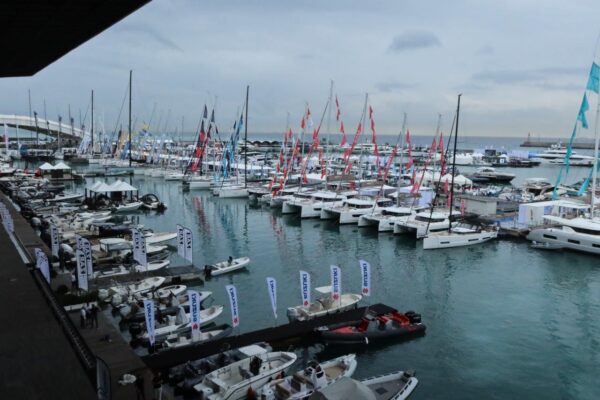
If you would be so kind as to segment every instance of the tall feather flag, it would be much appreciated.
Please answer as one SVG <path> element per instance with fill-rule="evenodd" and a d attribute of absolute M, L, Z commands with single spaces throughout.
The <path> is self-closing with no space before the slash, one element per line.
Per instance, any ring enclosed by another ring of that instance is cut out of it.
<path fill-rule="evenodd" d="M 374 146 L 374 154 L 376 157 L 376 162 L 378 170 L 378 176 L 381 176 L 381 170 L 379 153 L 376 134 L 375 123 L 373 116 L 373 109 L 370 105 L 369 108 L 369 116 L 372 135 L 372 143 Z"/>
<path fill-rule="evenodd" d="M 587 130 L 588 126 L 587 119 L 585 114 L 589 109 L 589 104 L 588 102 L 586 93 L 584 91 L 584 93 L 577 119 L 581 122 L 581 126 Z"/>
<path fill-rule="evenodd" d="M 591 67 L 587 85 L 586 89 L 594 92 L 598 94 L 599 93 L 600 83 L 600 67 L 594 62 L 593 62 Z"/>
<path fill-rule="evenodd" d="M 337 95 L 335 96 L 336 112 L 336 121 L 340 121 L 341 115 L 341 111 Z"/>
<path fill-rule="evenodd" d="M 341 146 L 343 146 L 347 144 L 347 136 L 345 132 L 343 121 L 340 124 L 340 131 L 342 134 L 342 139 L 340 145 Z"/>

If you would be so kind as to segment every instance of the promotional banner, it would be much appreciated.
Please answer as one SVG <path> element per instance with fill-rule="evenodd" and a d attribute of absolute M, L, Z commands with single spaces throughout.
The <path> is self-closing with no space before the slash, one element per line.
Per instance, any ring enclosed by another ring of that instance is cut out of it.
<path fill-rule="evenodd" d="M 58 229 L 54 224 L 50 224 L 51 244 L 51 251 L 53 256 L 58 257 L 59 244 Z"/>
<path fill-rule="evenodd" d="M 333 300 L 341 300 L 341 271 L 339 267 L 331 264 L 331 295 Z"/>
<path fill-rule="evenodd" d="M 309 307 L 311 299 L 310 297 L 311 289 L 310 274 L 305 271 L 300 271 L 300 283 L 302 303 L 303 307 Z"/>
<path fill-rule="evenodd" d="M 85 263 L 88 276 L 92 277 L 93 271 L 93 260 L 92 255 L 91 244 L 89 240 L 85 238 L 81 238 L 81 245 L 80 249 L 83 251 L 85 258 Z"/>
<path fill-rule="evenodd" d="M 201 324 L 200 309 L 201 311 L 200 302 L 200 296 L 198 292 L 192 290 L 188 290 L 188 294 L 190 306 L 190 311 L 192 334 L 192 340 L 194 341 L 200 339 L 201 335 L 201 332 L 200 328 Z"/>
<path fill-rule="evenodd" d="M 145 239 L 140 231 L 136 229 L 132 229 L 133 249 L 133 259 L 139 263 L 142 267 L 147 267 L 146 244 Z"/>
<path fill-rule="evenodd" d="M 184 251 L 184 258 L 190 262 L 192 265 L 193 263 L 193 237 L 192 232 L 189 228 L 184 228 L 184 240 L 185 244 Z"/>
<path fill-rule="evenodd" d="M 226 285 L 226 290 L 228 294 L 230 302 L 231 311 L 232 317 L 232 325 L 234 328 L 238 326 L 240 322 L 239 319 L 239 314 L 238 301 L 236 289 L 234 285 Z"/>
<path fill-rule="evenodd" d="M 266 278 L 268 290 L 271 302 L 273 313 L 276 320 L 277 318 L 277 289 L 276 282 L 275 278 L 271 277 Z"/>
<path fill-rule="evenodd" d="M 87 271 L 86 258 L 84 253 L 81 249 L 77 249 L 76 251 L 77 271 L 77 275 L 78 287 L 83 290 L 88 291 L 88 276 Z"/>
<path fill-rule="evenodd" d="M 180 257 L 185 258 L 185 251 L 184 232 L 184 227 L 178 224 L 177 225 L 177 252 Z"/>
<path fill-rule="evenodd" d="M 359 260 L 359 262 L 361 270 L 361 281 L 362 285 L 361 292 L 363 296 L 370 296 L 371 290 L 370 286 L 371 282 L 370 271 L 370 264 L 367 262 L 363 260 Z"/>
<path fill-rule="evenodd" d="M 143 305 L 144 303 L 144 311 L 146 327 L 149 341 L 151 346 L 154 345 L 155 339 L 155 325 L 154 306 L 154 302 L 151 300 L 144 300 Z"/>
<path fill-rule="evenodd" d="M 48 259 L 46 255 L 41 249 L 37 248 L 34 249 L 34 250 L 36 258 L 36 267 L 40 270 L 42 274 L 45 278 L 48 283 L 50 283 L 50 278 L 49 263 Z"/>

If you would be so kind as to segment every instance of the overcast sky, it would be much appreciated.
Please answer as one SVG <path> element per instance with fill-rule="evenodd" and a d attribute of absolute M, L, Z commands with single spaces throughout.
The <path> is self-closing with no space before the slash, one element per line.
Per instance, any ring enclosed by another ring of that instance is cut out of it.
<path fill-rule="evenodd" d="M 389 1 L 312 0 L 308 1 L 243 0 L 237 1 L 155 0 L 30 78 L 1 79 L 0 113 L 28 114 L 27 88 L 31 89 L 33 108 L 42 114 L 44 97 L 50 120 L 60 113 L 66 118 L 69 103 L 75 118 L 88 107 L 90 89 L 95 89 L 98 116 L 103 117 L 106 132 L 113 129 L 127 85 L 129 68 L 134 70 L 134 116 L 147 122 L 155 103 L 163 124 L 171 108 L 170 130 L 185 117 L 186 131 L 195 129 L 203 104 L 217 101 L 216 116 L 222 130 L 230 126 L 244 99 L 246 83 L 250 85 L 250 132 L 283 132 L 289 111 L 293 129 L 297 129 L 307 101 L 316 120 L 329 96 L 330 79 L 334 81 L 347 131 L 354 130 L 361 113 L 365 92 L 373 108 L 379 134 L 396 134 L 401 127 L 403 111 L 408 114 L 408 126 L 414 134 L 433 134 L 439 113 L 443 114 L 443 130 L 449 131 L 456 104 L 456 93 L 463 92 L 460 135 L 507 136 L 569 136 L 579 107 L 600 29 L 600 3 L 596 0 L 558 1 L 523 0 Z M 590 100 L 592 111 L 597 103 L 595 98 Z"/>

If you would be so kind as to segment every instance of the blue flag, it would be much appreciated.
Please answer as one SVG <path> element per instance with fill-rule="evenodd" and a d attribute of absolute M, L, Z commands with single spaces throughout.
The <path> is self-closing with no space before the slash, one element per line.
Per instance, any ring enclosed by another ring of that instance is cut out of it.
<path fill-rule="evenodd" d="M 578 115 L 577 119 L 581 122 L 582 127 L 586 129 L 588 128 L 588 125 L 587 120 L 585 114 L 589 109 L 589 105 L 586 94 L 584 92 L 584 94 Z"/>
<path fill-rule="evenodd" d="M 592 64 L 586 89 L 592 91 L 596 93 L 599 93 L 600 85 L 600 68 L 594 61 Z"/>

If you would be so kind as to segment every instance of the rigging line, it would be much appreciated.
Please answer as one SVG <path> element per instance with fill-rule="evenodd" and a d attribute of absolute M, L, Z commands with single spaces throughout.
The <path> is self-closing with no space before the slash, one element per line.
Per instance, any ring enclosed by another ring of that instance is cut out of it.
<path fill-rule="evenodd" d="M 441 183 L 442 175 L 440 170 L 440 174 L 434 195 L 434 199 L 432 199 L 430 211 L 430 216 L 427 223 L 426 234 L 429 232 L 429 227 L 431 222 L 431 218 L 434 211 L 434 203 L 437 198 L 438 193 Z M 441 156 L 444 160 L 446 160 L 452 139 L 455 125 L 456 121 L 456 115 L 455 113 L 448 138 L 446 145 L 446 149 Z M 455 165 L 453 165 L 453 171 L 452 169 L 453 176 L 455 173 Z M 451 216 L 452 210 L 452 206 L 449 211 Z M 453 187 L 452 190 L 453 192 Z"/>
<path fill-rule="evenodd" d="M 111 144 L 112 142 L 121 118 L 122 112 L 124 108 L 125 102 L 127 98 L 128 94 L 128 85 L 130 84 L 127 84 L 125 90 L 124 97 L 123 95 L 123 100 L 118 116 L 115 123 L 115 127 L 111 136 Z"/>

